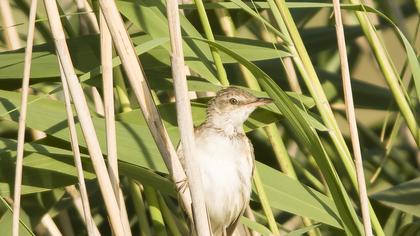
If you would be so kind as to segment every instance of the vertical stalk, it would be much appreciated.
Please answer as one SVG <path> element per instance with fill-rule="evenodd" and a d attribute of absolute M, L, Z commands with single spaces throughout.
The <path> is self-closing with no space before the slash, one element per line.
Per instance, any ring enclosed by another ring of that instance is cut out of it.
<path fill-rule="evenodd" d="M 14 20 L 12 14 L 11 9 L 9 4 L 9 0 L 0 0 L 0 10 L 1 20 L 3 23 L 4 33 L 4 37 L 6 44 L 7 48 L 14 50 L 19 48 L 21 47 L 20 42 L 19 36 L 16 29 Z"/>
<path fill-rule="evenodd" d="M 205 35 L 208 40 L 213 42 L 215 41 L 209 21 L 202 0 L 194 0 L 197 7 L 197 9 L 201 23 L 203 27 Z M 229 85 L 229 82 L 219 53 L 217 49 L 211 46 L 210 47 L 212 55 L 217 71 L 219 79 L 222 85 L 226 86 Z"/>
<path fill-rule="evenodd" d="M 114 72 L 115 86 L 117 96 L 119 100 L 121 112 L 127 112 L 132 110 L 129 98 L 127 94 L 127 89 L 125 84 L 123 75 L 121 67 L 117 66 L 119 67 L 114 68 Z"/>
<path fill-rule="evenodd" d="M 72 200 L 74 206 L 79 215 L 87 228 L 88 235 L 91 236 L 100 236 L 100 233 L 91 215 L 90 216 L 90 206 L 87 205 L 83 202 L 89 202 L 83 199 L 86 198 L 82 195 L 81 194 L 83 190 L 80 190 L 80 193 L 78 191 L 74 185 L 69 186 L 65 187 L 65 190 Z M 89 210 L 85 210 L 86 206 Z M 89 216 L 85 213 L 89 212 Z M 89 217 L 87 218 L 86 219 L 86 215 Z"/>
<path fill-rule="evenodd" d="M 128 79 L 142 111 L 144 117 L 160 152 L 169 171 L 174 182 L 179 183 L 187 178 L 173 146 L 155 105 L 152 98 L 151 92 L 145 78 L 139 59 L 136 54 L 132 43 L 124 25 L 118 10 L 114 1 L 99 0 L 100 7 L 104 15 L 116 49 L 120 57 Z M 180 191 L 179 194 L 182 202 L 185 207 L 186 212 L 189 218 L 192 219 L 191 198 L 189 187 L 184 192 Z"/>
<path fill-rule="evenodd" d="M 97 178 L 99 185 L 105 204 L 111 224 L 112 229 L 117 236 L 129 234 L 131 232 L 124 232 L 124 228 L 120 217 L 118 205 L 114 194 L 109 194 L 113 192 L 111 183 L 102 154 L 101 150 L 85 98 L 83 91 L 74 70 L 61 23 L 56 3 L 54 0 L 44 0 L 44 2 L 55 45 L 61 66 L 62 66 L 69 89 L 72 96 L 83 133 Z"/>
<path fill-rule="evenodd" d="M 291 45 L 289 47 L 290 52 L 295 55 L 293 58 L 310 93 L 314 99 L 315 103 L 324 123 L 330 131 L 329 134 L 339 154 L 352 183 L 355 189 L 357 189 L 357 183 L 356 176 L 350 153 L 343 137 L 333 114 L 330 106 L 308 54 L 289 10 L 288 9 L 284 0 L 268 0 L 270 7 L 273 11 L 274 16 L 282 32 L 285 33 L 290 40 Z M 374 229 L 378 235 L 384 235 L 383 230 L 372 207 L 369 205 L 371 219 Z"/>
<path fill-rule="evenodd" d="M 357 18 L 372 49 L 388 85 L 401 112 L 401 113 L 405 120 L 409 129 L 417 143 L 417 145 L 420 145 L 420 130 L 417 124 L 417 121 L 412 111 L 408 102 L 405 97 L 403 92 L 398 82 L 401 81 L 400 77 L 387 51 L 385 46 L 375 30 L 374 26 L 370 22 L 365 12 L 357 11 L 355 13 Z M 360 0 L 350 0 L 351 3 L 356 4 L 361 4 Z"/>
<path fill-rule="evenodd" d="M 274 153 L 282 171 L 288 176 L 292 178 L 297 179 L 297 176 L 295 171 L 290 157 L 285 146 L 280 133 L 276 125 L 272 124 L 265 127 L 264 129 L 272 146 Z"/>
<path fill-rule="evenodd" d="M 60 231 L 54 221 L 48 213 L 41 218 L 40 224 L 45 227 L 49 235 L 59 236 L 63 236 L 62 235 Z"/>
<path fill-rule="evenodd" d="M 23 160 L 24 150 L 25 134 L 26 122 L 27 108 L 27 104 L 29 89 L 29 84 L 31 67 L 31 63 L 33 43 L 34 36 L 35 22 L 36 11 L 37 5 L 37 0 L 32 0 L 31 4 L 29 21 L 28 28 L 27 43 L 25 51 L 24 68 L 22 84 L 21 110 L 20 111 L 18 130 L 17 156 L 16 161 L 15 175 L 13 205 L 12 230 L 12 236 L 19 236 L 19 218 L 20 210 L 21 192 L 22 182 Z M 4 4 L 8 4 L 8 2 L 4 3 L 5 0 L 0 0 Z"/>
<path fill-rule="evenodd" d="M 164 199 L 161 194 L 158 193 L 158 198 L 161 211 L 162 211 L 164 220 L 167 226 L 167 227 L 173 236 L 182 236 L 181 232 L 179 230 L 177 225 L 175 221 L 175 217 L 172 214 Z"/>
<path fill-rule="evenodd" d="M 266 196 L 267 196 L 263 187 L 263 185 L 258 172 L 257 168 L 255 168 L 254 173 L 254 183 L 260 199 L 261 205 L 265 214 L 267 218 L 268 224 L 270 229 L 275 236 L 279 236 L 280 232 L 278 228 L 270 205 L 268 200 Z"/>
<path fill-rule="evenodd" d="M 364 174 L 362 157 L 360 147 L 359 137 L 358 133 L 353 101 L 348 63 L 346 46 L 343 25 L 341 15 L 340 4 L 340 0 L 333 0 L 336 25 L 336 31 L 339 51 L 344 92 L 346 111 L 350 129 L 350 133 L 355 160 L 355 164 L 357 179 L 359 190 L 359 195 L 362 215 L 364 230 L 366 236 L 372 236 L 372 229 L 369 214 L 369 210 L 368 199 Z"/>
<path fill-rule="evenodd" d="M 66 111 L 70 137 L 72 149 L 79 182 L 80 186 L 80 191 L 83 210 L 84 217 L 87 230 L 89 236 L 95 235 L 94 228 L 94 222 L 92 218 L 88 197 L 87 190 L 84 178 L 82 163 L 80 153 L 78 141 L 77 136 L 77 132 L 74 120 L 73 112 L 72 110 L 70 94 L 63 70 L 60 64 L 60 74 L 63 87 L 64 96 L 65 100 Z"/>
<path fill-rule="evenodd" d="M 129 179 L 129 185 L 131 193 L 133 197 L 133 200 L 135 209 L 138 219 L 140 231 L 140 235 L 143 236 L 147 236 L 152 235 L 151 233 L 151 229 L 150 229 L 145 207 L 144 202 L 140 188 L 139 184 L 134 181 L 135 180 Z"/>
<path fill-rule="evenodd" d="M 144 188 L 145 197 L 149 204 L 150 215 L 151 215 L 153 227 L 155 230 L 155 235 L 160 236 L 167 236 L 167 232 L 166 231 L 164 222 L 163 217 L 161 213 L 158 200 L 156 191 L 150 187 L 145 187 L 147 188 Z"/>
<path fill-rule="evenodd" d="M 291 161 L 290 157 L 287 152 L 285 148 L 278 129 L 277 128 L 276 124 L 270 124 L 263 128 L 268 138 L 272 145 L 276 158 L 280 164 L 281 168 L 289 177 L 296 178 L 296 174 Z M 219 9 L 219 15 L 224 17 L 224 21 L 221 20 L 221 23 L 227 36 L 232 37 L 234 36 L 235 29 L 228 12 L 223 9 Z M 258 83 L 258 82 L 252 74 L 243 65 L 239 65 L 241 71 L 244 79 L 248 87 L 254 90 L 262 91 Z M 261 181 L 257 182 L 255 179 L 259 179 L 258 173 L 255 173 L 254 179 L 255 184 L 262 184 L 256 188 L 263 191 L 258 191 L 259 197 L 268 201 L 265 195 L 265 191 L 263 190 L 263 186 Z M 265 209 L 268 218 L 275 219 L 270 207 L 270 209 Z M 274 232 L 279 231 L 276 224 L 270 224 L 270 227 L 276 227 L 274 228 L 269 228 Z M 309 219 L 304 219 L 305 224 L 311 225 Z"/>
<path fill-rule="evenodd" d="M 183 152 L 185 170 L 188 178 L 188 184 L 190 188 L 193 208 L 194 224 L 197 234 L 201 236 L 211 235 L 203 193 L 201 179 L 199 171 L 196 167 L 198 166 L 193 156 L 195 152 L 195 148 L 194 131 L 191 108 L 188 92 L 183 51 L 182 46 L 181 28 L 180 24 L 178 4 L 177 0 L 167 0 L 167 14 L 171 46 L 171 64 L 174 86 L 176 102 L 177 118 L 181 139 L 182 154 Z"/>
<path fill-rule="evenodd" d="M 112 40 L 102 12 L 100 12 L 100 36 L 101 56 L 104 102 L 104 110 L 106 126 L 106 137 L 108 161 L 107 166 L 115 196 L 120 209 L 121 219 L 124 225 L 126 232 L 130 232 L 130 226 L 122 191 L 120 187 L 120 182 L 119 178 L 118 165 L 117 151 L 116 134 L 114 108 L 114 102 L 112 64 Z"/>

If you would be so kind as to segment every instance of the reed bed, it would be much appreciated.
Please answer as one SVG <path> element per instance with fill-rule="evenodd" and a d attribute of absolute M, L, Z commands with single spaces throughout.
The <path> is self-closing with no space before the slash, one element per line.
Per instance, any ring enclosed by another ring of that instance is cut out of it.
<path fill-rule="evenodd" d="M 256 161 L 252 199 L 239 225 L 252 235 L 413 235 L 418 232 L 418 203 L 420 179 L 419 128 L 420 67 L 418 57 L 420 19 L 418 1 L 370 1 L 366 4 L 359 1 L 287 2 L 283 0 L 252 1 L 99 0 L 53 1 L 0 0 L 1 31 L 0 54 L 0 228 L 11 235 L 187 235 L 193 231 L 198 235 L 211 235 L 195 160 L 193 128 L 205 120 L 206 104 L 214 92 L 228 85 L 239 86 L 259 96 L 272 97 L 274 104 L 258 109 L 245 124 L 245 130 L 254 144 Z M 184 168 L 175 152 L 178 145 L 183 149 L 185 164 Z"/>

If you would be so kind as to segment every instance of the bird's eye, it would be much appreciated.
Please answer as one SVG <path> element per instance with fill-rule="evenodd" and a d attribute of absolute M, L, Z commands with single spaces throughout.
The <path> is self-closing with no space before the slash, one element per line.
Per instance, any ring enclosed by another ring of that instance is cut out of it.
<path fill-rule="evenodd" d="M 239 103 L 237 99 L 233 98 L 232 98 L 229 100 L 230 104 L 235 105 L 237 105 Z"/>

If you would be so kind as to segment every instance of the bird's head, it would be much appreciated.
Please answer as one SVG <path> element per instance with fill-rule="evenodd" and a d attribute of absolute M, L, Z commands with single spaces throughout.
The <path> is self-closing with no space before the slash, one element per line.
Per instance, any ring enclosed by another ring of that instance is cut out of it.
<path fill-rule="evenodd" d="M 209 103 L 207 111 L 207 121 L 220 128 L 228 126 L 238 127 L 242 125 L 253 111 L 259 106 L 265 105 L 272 102 L 272 99 L 266 98 L 259 98 L 244 90 L 236 87 L 229 87 L 219 91 L 216 95 Z"/>

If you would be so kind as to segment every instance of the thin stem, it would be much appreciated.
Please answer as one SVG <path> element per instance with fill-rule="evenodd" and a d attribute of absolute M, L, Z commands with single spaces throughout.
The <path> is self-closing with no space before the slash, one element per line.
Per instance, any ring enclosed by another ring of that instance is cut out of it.
<path fill-rule="evenodd" d="M 392 60 L 389 55 L 384 44 L 371 23 L 366 13 L 358 10 L 355 14 L 370 45 L 378 62 L 379 65 L 387 83 L 394 97 L 395 101 L 399 108 L 407 124 L 407 125 L 411 132 L 418 145 L 420 144 L 420 131 L 415 116 L 412 111 L 408 102 L 406 99 L 403 91 L 399 84 L 401 80 L 399 75 Z M 361 4 L 360 0 L 350 0 L 351 3 L 356 4 Z"/>
<path fill-rule="evenodd" d="M 83 211 L 88 233 L 88 236 L 95 235 L 94 226 L 93 228 L 94 223 L 91 214 L 86 185 L 85 183 L 82 164 L 80 153 L 76 127 L 75 125 L 71 102 L 70 94 L 62 68 L 60 64 L 60 69 L 61 79 L 63 87 L 63 90 L 65 101 L 67 118 L 72 149 L 76 168 L 77 172 L 80 189 Z"/>
<path fill-rule="evenodd" d="M 182 46 L 181 28 L 179 16 L 178 2 L 175 0 L 167 0 L 167 13 L 170 36 L 171 48 L 171 65 L 174 84 L 176 103 L 178 125 L 181 137 L 181 144 L 184 161 L 185 170 L 188 178 L 188 184 L 190 188 L 193 208 L 194 224 L 196 232 L 201 236 L 211 235 L 211 231 L 209 225 L 199 170 L 196 168 L 198 165 L 193 155 L 195 152 L 195 146 L 194 131 L 190 101 L 189 100 L 184 58 Z"/>
<path fill-rule="evenodd" d="M 215 41 L 212 31 L 203 2 L 201 1 L 203 0 L 194 0 L 197 7 L 198 14 L 205 33 L 207 39 L 213 42 Z M 210 45 L 211 52 L 217 71 L 219 79 L 222 85 L 226 86 L 229 85 L 229 82 L 219 53 L 217 49 L 211 46 Z"/>
<path fill-rule="evenodd" d="M 19 236 L 19 217 L 20 211 L 21 191 L 22 183 L 23 161 L 24 150 L 25 134 L 28 96 L 32 54 L 34 34 L 35 24 L 36 11 L 37 7 L 37 0 L 33 0 L 31 4 L 29 22 L 27 39 L 27 43 L 25 51 L 24 68 L 23 76 L 22 85 L 21 109 L 19 118 L 18 131 L 17 155 L 16 164 L 15 175 L 13 205 L 12 232 L 12 236 Z M 2 2 L 6 0 L 0 0 Z"/>
<path fill-rule="evenodd" d="M 152 134 L 160 152 L 169 171 L 174 182 L 181 182 L 186 179 L 186 176 L 167 132 L 163 124 L 154 102 L 138 57 L 135 52 L 133 45 L 125 28 L 119 12 L 114 1 L 100 0 L 99 1 L 100 6 L 110 30 L 114 45 L 120 57 L 127 76 L 141 109 L 144 117 Z M 189 189 L 188 187 L 184 192 L 180 191 L 179 193 L 187 214 L 192 220 L 191 197 Z"/>
<path fill-rule="evenodd" d="M 60 20 L 56 3 L 54 0 L 44 0 L 44 3 L 49 20 L 50 25 L 60 63 L 63 69 L 71 95 L 73 99 L 77 113 L 92 162 L 98 181 L 99 185 L 105 204 L 111 224 L 112 229 L 117 236 L 124 235 L 130 235 L 130 232 L 125 232 L 124 229 L 119 212 L 119 208 L 114 194 L 109 194 L 113 192 L 111 183 L 102 154 L 102 152 L 96 134 L 84 94 L 73 67 L 62 26 Z"/>
<path fill-rule="evenodd" d="M 354 108 L 353 97 L 351 87 L 350 75 L 347 54 L 343 25 L 341 15 L 340 4 L 340 0 L 333 0 L 336 25 L 336 29 L 339 52 L 340 56 L 341 68 L 344 92 L 346 111 L 350 129 L 350 133 L 355 161 L 356 174 L 357 176 L 359 190 L 359 194 L 364 230 L 366 236 L 373 236 L 371 223 L 369 215 L 369 204 L 363 167 L 363 162 L 360 148 L 360 144 Z"/>
<path fill-rule="evenodd" d="M 0 10 L 1 20 L 3 23 L 4 32 L 4 36 L 7 48 L 14 50 L 20 48 L 21 46 L 19 36 L 15 26 L 14 18 L 13 18 L 11 9 L 9 4 L 9 0 L 0 0 Z M 29 25 L 34 22 L 30 22 L 28 27 L 32 27 Z"/>
<path fill-rule="evenodd" d="M 113 188 L 115 196 L 119 206 L 121 217 L 126 232 L 130 232 L 130 226 L 126 210 L 126 208 L 122 191 L 120 187 L 120 182 L 118 168 L 118 166 L 116 135 L 114 107 L 114 102 L 112 64 L 112 40 L 102 12 L 100 10 L 100 38 L 101 54 L 102 76 L 103 78 L 104 110 L 106 126 L 106 133 L 107 153 L 108 161 L 107 163 L 108 171 Z"/>
<path fill-rule="evenodd" d="M 87 201 L 83 200 L 84 197 L 80 195 L 78 191 L 74 185 L 69 186 L 65 187 L 65 189 L 67 193 L 71 198 L 75 208 L 78 213 L 82 219 L 87 228 L 92 227 L 93 233 L 92 235 L 90 230 L 88 230 L 88 235 L 100 236 L 100 233 L 92 217 L 86 218 L 86 214 L 85 207 L 86 207 L 83 202 L 85 201 L 86 202 Z M 89 210 L 90 212 L 90 207 Z"/>
<path fill-rule="evenodd" d="M 288 176 L 292 178 L 297 179 L 297 176 L 293 166 L 292 163 L 291 159 L 287 151 L 283 141 L 280 133 L 276 125 L 275 124 L 271 124 L 264 128 L 264 129 L 273 148 L 274 153 L 282 171 Z"/>
<path fill-rule="evenodd" d="M 62 235 L 60 231 L 54 221 L 48 213 L 46 215 L 45 213 L 41 219 L 40 223 L 47 231 L 49 235 L 59 236 L 63 236 Z"/>
<path fill-rule="evenodd" d="M 286 37 L 291 39 L 291 44 L 289 47 L 291 54 L 294 55 L 293 59 L 311 95 L 314 99 L 317 108 L 321 115 L 323 122 L 329 130 L 329 134 L 339 154 L 352 183 L 353 187 L 356 189 L 358 184 L 356 178 L 355 169 L 350 153 L 327 99 L 311 61 L 308 52 L 307 52 L 290 12 L 284 0 L 268 0 L 276 20 L 277 21 L 282 32 L 286 34 Z M 378 235 L 384 235 L 383 230 L 372 207 L 369 205 L 371 219 L 375 230 Z"/>
<path fill-rule="evenodd" d="M 168 207 L 164 199 L 161 194 L 158 193 L 158 197 L 160 208 L 162 212 L 164 220 L 167 226 L 167 227 L 173 236 L 182 236 L 181 232 L 179 230 L 177 225 L 175 221 L 175 218 Z"/>
<path fill-rule="evenodd" d="M 155 229 L 154 235 L 161 236 L 166 236 L 167 234 L 165 227 L 165 225 L 162 214 L 160 210 L 159 202 L 158 200 L 156 191 L 150 187 L 148 187 L 144 186 L 144 191 L 146 199 L 149 205 L 149 209 L 152 221 L 153 228 Z"/>
<path fill-rule="evenodd" d="M 120 66 L 114 68 L 114 72 L 115 86 L 117 96 L 119 100 L 121 112 L 127 112 L 132 110 L 129 98 L 127 94 L 127 89 L 124 80 L 123 74 Z"/>
<path fill-rule="evenodd" d="M 258 195 L 260 199 L 261 205 L 265 214 L 267 218 L 268 224 L 270 229 L 274 235 L 278 236 L 280 235 L 280 231 L 279 230 L 272 211 L 268 200 L 259 174 L 257 168 L 255 168 L 254 173 L 254 181 Z"/>
<path fill-rule="evenodd" d="M 135 210 L 138 218 L 140 234 L 143 236 L 147 236 L 152 235 L 151 231 L 147 217 L 145 206 L 140 187 L 140 185 L 133 180 L 129 178 L 129 185 L 130 189 L 133 199 Z"/>

